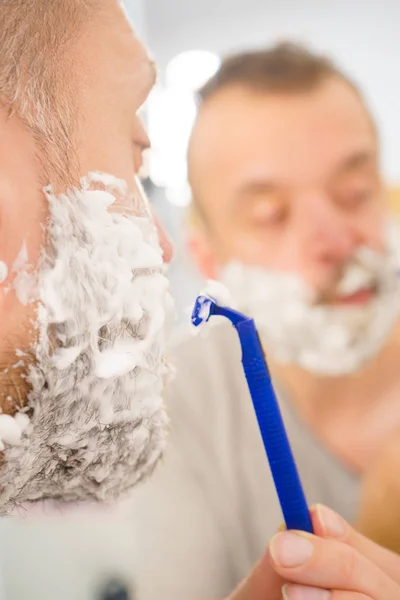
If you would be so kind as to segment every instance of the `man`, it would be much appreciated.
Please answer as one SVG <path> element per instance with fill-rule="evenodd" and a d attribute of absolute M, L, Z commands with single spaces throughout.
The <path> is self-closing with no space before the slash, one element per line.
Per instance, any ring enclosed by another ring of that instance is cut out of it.
<path fill-rule="evenodd" d="M 168 368 L 162 355 L 169 308 L 166 277 L 162 274 L 162 254 L 147 206 L 136 181 L 143 151 L 150 143 L 136 114 L 154 84 L 155 68 L 115 0 L 54 2 L 50 9 L 47 2 L 8 0 L 1 3 L 0 64 L 0 176 L 2 211 L 1 358 L 1 397 L 0 436 L 3 463 L 0 475 L 0 509 L 3 514 L 24 502 L 41 499 L 74 500 L 111 500 L 141 479 L 155 465 L 163 448 L 166 419 L 160 395 Z"/>
<path fill-rule="evenodd" d="M 163 448 L 166 419 L 159 396 L 166 371 L 163 361 L 164 315 L 168 314 L 166 281 L 161 272 L 162 258 L 145 203 L 135 182 L 143 150 L 149 143 L 136 114 L 154 83 L 155 68 L 115 0 L 0 1 L 0 202 L 1 206 L 0 283 L 0 407 L 1 470 L 0 475 L 0 513 L 31 513 L 33 500 L 112 500 L 152 469 Z M 94 555 L 75 574 L 65 573 L 78 587 L 69 586 L 75 597 L 119 574 L 114 561 L 92 567 L 98 553 Z M 33 576 L 27 567 L 15 580 L 31 580 L 25 587 L 31 599 L 34 594 Z M 123 371 L 111 373 L 113 349 L 119 360 L 125 356 Z M 116 546 L 113 531 L 102 541 L 109 551 Z M 164 260 L 170 259 L 171 250 L 163 235 Z M 89 511 L 80 517 L 85 525 L 94 518 Z M 46 545 L 46 527 L 35 547 Z M 77 189 L 66 198 L 60 195 L 73 185 Z M 93 574 L 103 569 L 101 580 L 93 582 Z M 4 519 L 1 526 L 6 527 L 16 519 Z M 29 553 L 28 543 L 17 554 Z M 114 531 L 123 527 L 113 519 Z M 12 595 L 5 581 L 7 600 Z M 47 590 L 55 590 L 50 577 Z M 6 553 L 2 534 L 2 556 Z M 104 512 L 101 523 L 108 522 Z"/>
<path fill-rule="evenodd" d="M 388 212 L 380 173 L 377 131 L 358 88 L 328 60 L 289 43 L 227 59 L 199 95 L 200 104 L 189 147 L 189 174 L 198 226 L 191 235 L 192 252 L 204 276 L 223 279 L 239 309 L 254 317 L 265 348 L 308 501 L 326 503 L 367 533 L 399 550 L 400 525 L 394 493 L 391 510 L 376 490 L 390 490 L 390 476 L 397 472 L 400 390 L 399 367 L 400 332 L 398 271 L 400 262 L 399 228 Z M 174 355 L 178 376 L 169 389 L 172 430 L 165 461 L 151 482 L 137 491 L 135 511 L 141 516 L 135 530 L 137 549 L 136 566 L 143 598 L 151 600 L 163 594 L 172 598 L 223 596 L 246 572 L 263 551 L 264 540 L 273 535 L 282 518 L 240 363 L 240 348 L 232 327 L 223 323 L 177 345 Z M 150 521 L 158 535 L 149 540 Z M 186 581 L 176 573 L 186 573 Z"/>

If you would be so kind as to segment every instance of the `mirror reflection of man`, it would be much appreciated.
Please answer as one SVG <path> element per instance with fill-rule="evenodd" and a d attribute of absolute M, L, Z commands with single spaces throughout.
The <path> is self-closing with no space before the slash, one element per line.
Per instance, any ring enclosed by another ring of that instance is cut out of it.
<path fill-rule="evenodd" d="M 391 445 L 398 447 L 400 383 L 398 362 L 400 339 L 398 268 L 400 261 L 400 228 L 388 209 L 379 163 L 378 135 L 372 117 L 358 88 L 329 60 L 290 43 L 228 58 L 200 93 L 199 110 L 190 141 L 188 158 L 195 224 L 190 235 L 191 252 L 205 277 L 220 278 L 227 285 L 238 307 L 254 317 L 263 340 L 290 437 L 309 501 L 326 503 L 381 542 L 400 550 L 398 529 L 394 528 L 396 493 L 383 501 L 373 490 L 386 489 L 398 470 Z M 182 599 L 193 589 L 199 597 L 217 597 L 243 576 L 263 550 L 264 540 L 273 534 L 281 516 L 241 368 L 239 344 L 229 326 L 222 325 L 176 345 L 174 356 L 178 374 L 168 393 L 173 427 L 165 462 L 148 486 L 139 490 L 136 511 L 140 511 L 137 562 L 143 574 L 144 598 L 155 598 L 164 587 L 172 597 Z M 150 551 L 147 526 L 154 517 L 165 544 L 158 539 L 157 551 Z M 186 583 L 176 575 L 177 564 L 187 574 Z M 157 581 L 149 576 L 156 564 Z M 177 542 L 167 551 L 171 538 Z"/>

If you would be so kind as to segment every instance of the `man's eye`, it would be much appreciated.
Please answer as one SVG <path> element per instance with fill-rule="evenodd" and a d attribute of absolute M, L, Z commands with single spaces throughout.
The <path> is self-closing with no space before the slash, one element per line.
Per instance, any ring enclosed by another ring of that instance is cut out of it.
<path fill-rule="evenodd" d="M 285 208 L 282 204 L 270 203 L 263 203 L 254 207 L 248 214 L 248 220 L 257 227 L 264 227 L 277 225 L 283 222 L 285 218 L 286 213 Z"/>
<path fill-rule="evenodd" d="M 354 209 L 359 207 L 363 205 L 369 201 L 373 197 L 374 191 L 369 188 L 365 188 L 361 189 L 349 191 L 338 198 L 340 204 L 343 208 Z"/>

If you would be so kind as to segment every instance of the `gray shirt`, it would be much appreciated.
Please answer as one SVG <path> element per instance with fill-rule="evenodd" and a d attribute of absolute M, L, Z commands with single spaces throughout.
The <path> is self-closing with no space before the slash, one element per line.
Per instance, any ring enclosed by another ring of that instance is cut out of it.
<path fill-rule="evenodd" d="M 198 336 L 189 338 L 177 345 L 172 354 L 178 375 L 168 390 L 167 403 L 171 419 L 171 428 L 166 456 L 151 479 L 135 490 L 133 503 L 134 541 L 133 572 L 138 600 L 189 600 L 222 597 L 229 593 L 247 573 L 263 552 L 269 540 L 283 520 L 241 365 L 241 351 L 236 332 L 228 323 L 219 323 Z M 326 503 L 350 520 L 355 516 L 359 486 L 357 479 L 326 451 L 296 414 L 288 399 L 280 392 L 280 403 L 287 430 L 309 503 Z"/>

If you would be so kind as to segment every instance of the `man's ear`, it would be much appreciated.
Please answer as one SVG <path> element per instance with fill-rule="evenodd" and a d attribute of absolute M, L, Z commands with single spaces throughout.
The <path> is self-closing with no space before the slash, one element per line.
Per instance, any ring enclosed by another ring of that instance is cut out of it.
<path fill-rule="evenodd" d="M 205 279 L 217 279 L 217 262 L 214 255 L 212 245 L 206 233 L 197 228 L 190 228 L 186 240 L 187 247 L 196 266 Z"/>

